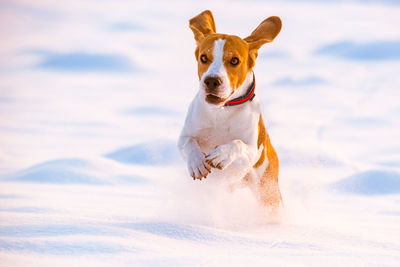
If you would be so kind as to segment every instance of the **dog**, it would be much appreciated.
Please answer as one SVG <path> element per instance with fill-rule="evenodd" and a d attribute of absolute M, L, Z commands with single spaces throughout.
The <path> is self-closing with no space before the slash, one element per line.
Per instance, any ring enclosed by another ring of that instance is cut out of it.
<path fill-rule="evenodd" d="M 178 147 L 181 153 L 186 160 L 189 173 L 194 180 L 201 180 L 207 177 L 210 173 L 219 172 L 226 176 L 230 176 L 233 170 L 240 175 L 240 183 L 249 186 L 263 206 L 272 207 L 275 211 L 283 203 L 278 183 L 279 165 L 278 157 L 264 125 L 260 103 L 255 93 L 255 76 L 253 71 L 259 48 L 266 43 L 272 42 L 281 30 L 282 24 L 279 17 L 273 16 L 266 19 L 247 37 L 243 39 L 237 36 L 217 33 L 212 11 L 207 10 L 189 20 L 189 26 L 193 33 L 196 43 L 195 56 L 198 64 L 199 90 L 190 104 L 182 131 L 178 143 Z"/>

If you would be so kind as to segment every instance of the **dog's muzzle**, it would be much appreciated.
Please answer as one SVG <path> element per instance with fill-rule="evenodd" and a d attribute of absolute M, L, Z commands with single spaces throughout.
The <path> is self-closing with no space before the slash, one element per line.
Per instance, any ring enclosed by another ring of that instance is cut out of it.
<path fill-rule="evenodd" d="M 206 100 L 208 103 L 217 105 L 222 103 L 226 101 L 226 98 L 223 98 L 219 96 L 221 90 L 222 80 L 217 76 L 209 76 L 204 79 L 204 87 L 206 95 Z"/>

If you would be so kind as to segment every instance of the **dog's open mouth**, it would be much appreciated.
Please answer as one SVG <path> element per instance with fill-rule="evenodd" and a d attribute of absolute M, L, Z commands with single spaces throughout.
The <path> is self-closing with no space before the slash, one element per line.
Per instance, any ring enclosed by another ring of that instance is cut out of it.
<path fill-rule="evenodd" d="M 207 94 L 206 96 L 206 100 L 208 103 L 217 105 L 222 103 L 225 102 L 226 99 L 220 97 L 213 94 Z"/>

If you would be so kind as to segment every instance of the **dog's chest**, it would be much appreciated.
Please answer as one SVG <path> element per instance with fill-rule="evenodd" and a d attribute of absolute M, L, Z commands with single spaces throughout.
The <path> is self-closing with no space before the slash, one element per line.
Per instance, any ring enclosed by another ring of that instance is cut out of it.
<path fill-rule="evenodd" d="M 210 116 L 205 120 L 206 127 L 199 131 L 198 138 L 198 142 L 200 147 L 203 152 L 207 153 L 215 148 L 220 145 L 226 144 L 236 139 L 241 140 L 245 142 L 251 142 L 254 135 L 253 132 L 258 130 L 254 125 L 252 116 L 247 112 L 243 112 L 236 114 L 227 112 L 223 113 L 221 114 Z"/>

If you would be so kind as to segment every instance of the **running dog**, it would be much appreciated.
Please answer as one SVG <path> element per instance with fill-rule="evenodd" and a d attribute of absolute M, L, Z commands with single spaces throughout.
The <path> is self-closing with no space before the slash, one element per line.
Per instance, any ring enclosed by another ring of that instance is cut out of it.
<path fill-rule="evenodd" d="M 247 37 L 243 39 L 234 35 L 216 33 L 216 27 L 212 13 L 207 10 L 189 20 L 190 28 L 193 32 L 196 43 L 195 56 L 198 64 L 199 90 L 190 105 L 182 131 L 178 142 L 178 146 L 187 163 L 189 174 L 195 179 L 201 180 L 214 171 L 229 174 L 228 169 L 234 169 L 242 173 L 242 182 L 251 188 L 263 205 L 277 209 L 283 203 L 278 183 L 279 163 L 276 151 L 272 145 L 264 124 L 259 100 L 255 94 L 255 76 L 253 71 L 259 48 L 266 43 L 272 42 L 279 33 L 282 25 L 280 17 L 272 16 L 266 19 Z"/>

